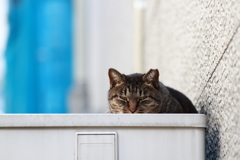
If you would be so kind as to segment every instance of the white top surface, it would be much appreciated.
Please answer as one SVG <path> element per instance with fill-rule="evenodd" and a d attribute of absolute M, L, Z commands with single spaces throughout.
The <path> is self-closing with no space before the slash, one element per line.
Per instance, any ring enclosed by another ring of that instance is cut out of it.
<path fill-rule="evenodd" d="M 118 127 L 122 126 L 127 127 L 127 126 L 132 127 L 198 127 L 202 128 L 206 127 L 206 116 L 202 114 L 137 114 L 133 115 L 127 114 L 2 114 L 0 117 L 0 127 L 107 127 Z"/>

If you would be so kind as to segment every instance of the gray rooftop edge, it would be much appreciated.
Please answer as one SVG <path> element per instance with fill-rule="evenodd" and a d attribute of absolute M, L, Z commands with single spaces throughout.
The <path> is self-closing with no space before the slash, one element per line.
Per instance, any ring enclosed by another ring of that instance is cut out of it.
<path fill-rule="evenodd" d="M 0 128 L 4 128 L 29 127 L 185 127 L 206 128 L 206 116 L 202 114 L 133 114 L 135 115 L 129 114 L 0 114 Z"/>

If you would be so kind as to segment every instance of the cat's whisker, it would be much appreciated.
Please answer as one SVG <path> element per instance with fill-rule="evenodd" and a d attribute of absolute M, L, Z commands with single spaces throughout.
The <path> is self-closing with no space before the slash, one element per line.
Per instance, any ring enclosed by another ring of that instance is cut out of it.
<path fill-rule="evenodd" d="M 112 111 L 119 111 L 119 109 L 109 109 Z"/>
<path fill-rule="evenodd" d="M 110 107 L 109 112 L 112 113 L 117 114 L 122 112 L 118 109 L 113 109 L 111 108 Z"/>

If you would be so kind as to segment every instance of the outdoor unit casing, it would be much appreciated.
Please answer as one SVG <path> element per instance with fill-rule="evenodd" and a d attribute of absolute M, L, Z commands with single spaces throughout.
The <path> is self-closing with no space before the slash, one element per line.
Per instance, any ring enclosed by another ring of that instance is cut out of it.
<path fill-rule="evenodd" d="M 197 114 L 141 114 L 136 115 L 118 114 L 78 114 L 56 115 L 0 115 L 0 159 L 15 160 L 15 159 L 26 160 L 74 160 L 161 160 L 205 160 L 205 135 L 206 119 L 205 115 Z"/>

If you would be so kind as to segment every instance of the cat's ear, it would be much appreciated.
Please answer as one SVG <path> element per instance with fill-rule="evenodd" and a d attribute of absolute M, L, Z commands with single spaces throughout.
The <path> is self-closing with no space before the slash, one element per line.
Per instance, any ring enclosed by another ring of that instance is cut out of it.
<path fill-rule="evenodd" d="M 144 82 L 149 83 L 147 84 L 152 84 L 157 90 L 159 87 L 159 73 L 158 69 L 151 69 L 145 74 L 144 74 L 142 78 Z"/>
<path fill-rule="evenodd" d="M 110 82 L 110 88 L 114 87 L 119 84 L 123 83 L 125 79 L 124 75 L 123 75 L 116 70 L 112 68 L 110 68 L 108 73 Z"/>

